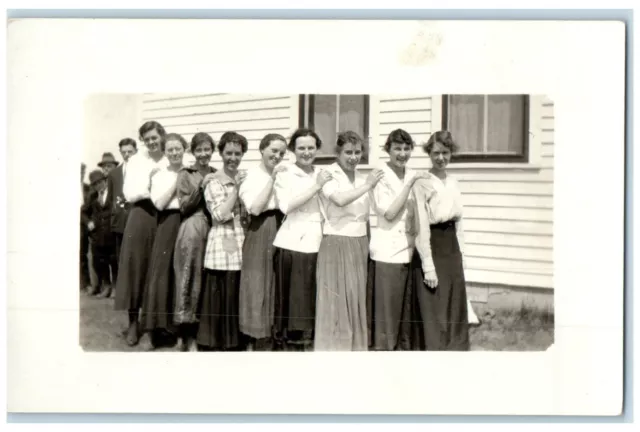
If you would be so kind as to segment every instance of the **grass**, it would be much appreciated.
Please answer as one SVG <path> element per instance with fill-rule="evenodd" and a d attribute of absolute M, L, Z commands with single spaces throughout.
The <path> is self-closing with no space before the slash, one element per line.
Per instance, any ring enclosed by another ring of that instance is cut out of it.
<path fill-rule="evenodd" d="M 554 341 L 554 316 L 553 311 L 533 308 L 522 304 L 521 309 L 492 311 L 482 306 L 476 306 L 476 312 L 482 320 L 482 324 L 478 327 L 473 327 L 470 332 L 472 351 L 538 351 L 547 349 Z M 140 347 L 129 347 L 120 333 L 127 325 L 126 313 L 121 311 L 115 311 L 113 305 L 113 299 L 99 299 L 81 293 L 80 304 L 80 345 L 87 351 L 140 351 Z M 167 351 L 172 349 L 164 348 L 158 351 Z"/>
<path fill-rule="evenodd" d="M 471 329 L 470 335 L 472 350 L 479 351 L 536 351 L 545 350 L 554 342 L 554 314 L 552 310 L 532 307 L 522 304 L 519 309 L 503 309 L 495 311 L 478 306 L 476 312 L 482 321 L 482 325 Z"/>

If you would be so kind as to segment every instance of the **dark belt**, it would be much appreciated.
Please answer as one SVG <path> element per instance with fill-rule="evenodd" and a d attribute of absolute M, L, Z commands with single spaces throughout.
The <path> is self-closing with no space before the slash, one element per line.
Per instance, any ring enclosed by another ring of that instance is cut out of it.
<path fill-rule="evenodd" d="M 154 214 L 158 212 L 154 205 L 151 199 L 144 199 L 133 203 L 132 207 L 138 207 L 146 211 L 146 212 Z"/>
<path fill-rule="evenodd" d="M 161 214 L 165 214 L 167 215 L 169 214 L 180 213 L 180 210 L 178 209 L 166 209 L 158 212 Z"/>
<path fill-rule="evenodd" d="M 444 229 L 448 228 L 455 227 L 456 223 L 456 221 L 454 220 L 450 220 L 448 221 L 430 225 L 431 228 L 434 229 Z"/>
<path fill-rule="evenodd" d="M 268 217 L 275 216 L 283 215 L 283 213 L 278 209 L 270 209 L 272 210 L 268 210 L 261 213 L 260 216 Z"/>

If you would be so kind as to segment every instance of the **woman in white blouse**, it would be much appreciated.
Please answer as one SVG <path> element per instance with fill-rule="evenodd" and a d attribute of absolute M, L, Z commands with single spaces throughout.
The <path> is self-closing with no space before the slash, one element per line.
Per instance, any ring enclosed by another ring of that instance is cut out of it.
<path fill-rule="evenodd" d="M 417 332 L 420 336 L 416 348 L 430 350 L 465 351 L 469 350 L 469 332 L 468 311 L 464 271 L 464 251 L 463 210 L 460 192 L 456 180 L 448 174 L 446 168 L 457 147 L 449 131 L 440 131 L 433 134 L 423 148 L 431 160 L 432 166 L 427 179 L 417 181 L 414 186 L 414 193 L 416 222 L 416 251 L 412 263 L 411 276 L 412 288 L 418 304 L 417 316 L 412 317 L 417 324 Z"/>
<path fill-rule="evenodd" d="M 319 249 L 316 280 L 317 284 L 316 316 L 314 348 L 320 351 L 363 351 L 368 349 L 368 336 L 366 303 L 368 240 L 367 232 L 370 210 L 370 202 L 369 193 L 383 176 L 383 172 L 377 169 L 370 173 L 368 177 L 356 170 L 363 153 L 363 141 L 355 132 L 349 131 L 339 134 L 336 145 L 338 152 L 337 162 L 327 168 L 332 178 L 323 187 L 320 194 L 321 208 L 324 219 L 323 232 L 324 236 Z"/>
<path fill-rule="evenodd" d="M 373 189 L 372 198 L 372 205 L 377 218 L 377 226 L 372 229 L 371 234 L 370 251 L 371 263 L 368 276 L 372 296 L 369 313 L 371 318 L 371 348 L 375 350 L 394 350 L 408 348 L 409 334 L 400 335 L 403 310 L 407 310 L 406 298 L 409 267 L 414 251 L 415 240 L 409 202 L 412 187 L 417 180 L 426 176 L 413 170 L 407 166 L 415 144 L 410 134 L 400 128 L 389 133 L 383 149 L 389 154 L 389 161 L 381 166 L 384 176 Z"/>
<path fill-rule="evenodd" d="M 117 281 L 115 306 L 116 310 L 127 310 L 129 317 L 129 326 L 124 333 L 127 342 L 130 346 L 137 344 L 139 339 L 138 316 L 142 301 L 142 297 L 148 274 L 151 252 L 157 228 L 157 211 L 150 197 L 151 177 L 156 168 L 165 168 L 168 164 L 168 159 L 164 156 L 163 147 L 166 133 L 162 125 L 154 121 L 150 121 L 143 124 L 139 130 L 140 139 L 144 142 L 146 150 L 137 153 L 129 159 L 123 186 L 123 194 L 126 201 L 132 205 L 123 234 Z"/>
<path fill-rule="evenodd" d="M 314 320 L 316 309 L 316 270 L 317 256 L 322 238 L 322 218 L 317 193 L 330 178 L 330 174 L 313 166 L 317 151 L 322 145 L 320 137 L 312 130 L 303 128 L 297 130 L 290 139 L 288 149 L 295 154 L 296 162 L 288 166 L 286 170 L 277 174 L 274 186 L 276 201 L 280 210 L 286 215 L 283 223 L 276 235 L 274 242 L 276 249 L 274 260 L 276 278 L 273 332 L 277 349 L 298 350 L 309 349 L 313 340 Z"/>
<path fill-rule="evenodd" d="M 178 173 L 181 169 L 183 157 L 188 142 L 179 134 L 170 133 L 165 138 L 164 152 L 170 164 L 166 168 L 154 170 L 151 179 L 150 197 L 158 212 L 157 218 L 158 222 L 157 230 L 152 249 L 150 263 L 149 276 L 143 297 L 141 316 L 141 328 L 143 349 L 151 349 L 165 342 L 168 338 L 176 333 L 173 321 L 173 304 L 175 289 L 175 279 L 173 267 L 173 255 L 177 236 L 181 221 L 180 207 L 177 195 L 177 183 Z"/>
<path fill-rule="evenodd" d="M 274 191 L 274 184 L 277 173 L 285 168 L 281 163 L 286 151 L 286 139 L 278 134 L 268 134 L 260 141 L 259 148 L 262 159 L 259 165 L 249 170 L 239 190 L 239 197 L 250 216 L 250 222 L 246 232 L 242 255 L 242 266 L 239 293 L 239 320 L 240 330 L 248 339 L 248 350 L 269 350 L 271 333 L 273 324 L 275 277 L 273 260 L 275 249 L 273 241 L 285 215 L 277 208 Z"/>

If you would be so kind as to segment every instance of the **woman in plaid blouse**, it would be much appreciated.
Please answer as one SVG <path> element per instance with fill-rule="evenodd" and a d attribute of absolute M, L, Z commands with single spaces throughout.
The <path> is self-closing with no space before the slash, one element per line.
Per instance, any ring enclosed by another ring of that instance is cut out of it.
<path fill-rule="evenodd" d="M 209 349 L 236 350 L 240 344 L 239 319 L 239 286 L 242 261 L 242 250 L 247 222 L 247 214 L 238 197 L 238 189 L 246 174 L 238 171 L 239 165 L 248 148 L 248 143 L 245 137 L 234 132 L 226 132 L 221 138 L 218 147 L 223 163 L 223 169 L 211 175 L 213 179 L 205 186 L 204 195 L 207 208 L 212 218 L 212 225 L 208 235 L 204 261 L 205 274 L 203 290 L 199 311 L 199 327 L 196 341 L 202 348 Z"/>

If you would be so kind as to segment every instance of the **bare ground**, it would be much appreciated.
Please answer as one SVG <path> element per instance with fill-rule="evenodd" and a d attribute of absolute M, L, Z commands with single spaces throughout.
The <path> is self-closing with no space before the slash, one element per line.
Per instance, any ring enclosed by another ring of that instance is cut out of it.
<path fill-rule="evenodd" d="M 480 326 L 472 328 L 470 334 L 472 350 L 477 351 L 534 351 L 545 350 L 554 342 L 554 316 L 552 311 L 534 309 L 523 306 L 516 310 L 501 310 L 493 311 L 478 305 L 476 312 L 483 322 Z M 139 351 L 140 347 L 128 347 L 120 333 L 126 327 L 127 321 L 126 313 L 114 311 L 112 299 L 99 299 L 81 293 L 80 298 L 80 344 L 86 351 Z M 164 348 L 159 351 L 172 350 L 169 348 Z"/>

